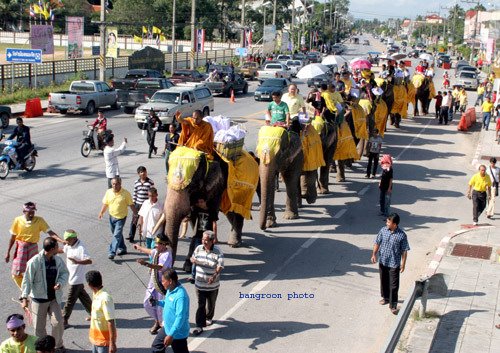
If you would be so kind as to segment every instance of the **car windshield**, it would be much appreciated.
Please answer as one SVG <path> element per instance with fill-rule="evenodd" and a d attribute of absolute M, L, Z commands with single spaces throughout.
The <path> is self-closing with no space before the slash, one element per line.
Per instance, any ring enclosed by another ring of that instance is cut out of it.
<path fill-rule="evenodd" d="M 461 78 L 475 78 L 476 76 L 476 74 L 472 72 L 462 72 L 460 75 Z"/>
<path fill-rule="evenodd" d="M 154 88 L 160 88 L 161 86 L 159 81 L 138 81 L 136 87 L 137 89 Z"/>
<path fill-rule="evenodd" d="M 460 70 L 463 71 L 468 71 L 475 72 L 476 70 L 476 68 L 467 66 L 462 67 Z"/>
<path fill-rule="evenodd" d="M 284 80 L 278 79 L 269 79 L 262 82 L 261 87 L 269 87 L 274 86 L 272 87 L 280 86 L 284 86 L 283 81 Z"/>
<path fill-rule="evenodd" d="M 179 103 L 179 93 L 171 92 L 159 92 L 155 93 L 150 101 L 151 102 L 172 103 Z"/>
<path fill-rule="evenodd" d="M 73 83 L 71 86 L 71 91 L 74 92 L 94 92 L 94 85 L 91 83 L 80 82 L 76 83 Z"/>
<path fill-rule="evenodd" d="M 289 66 L 296 66 L 300 65 L 300 62 L 298 61 L 287 61 L 286 65 Z"/>
<path fill-rule="evenodd" d="M 277 69 L 281 70 L 282 68 L 282 66 L 278 64 L 270 64 L 266 65 L 265 69 Z"/>

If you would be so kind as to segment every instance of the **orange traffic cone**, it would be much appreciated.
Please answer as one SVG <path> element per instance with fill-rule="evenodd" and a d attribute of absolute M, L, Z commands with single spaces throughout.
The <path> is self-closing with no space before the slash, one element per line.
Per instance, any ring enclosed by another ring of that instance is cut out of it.
<path fill-rule="evenodd" d="M 234 103 L 235 102 L 235 98 L 234 91 L 235 90 L 231 89 L 230 102 L 230 103 Z"/>
<path fill-rule="evenodd" d="M 461 131 L 467 131 L 468 129 L 468 128 L 466 120 L 466 115 L 464 114 L 462 114 L 460 121 L 457 127 L 458 130 Z"/>

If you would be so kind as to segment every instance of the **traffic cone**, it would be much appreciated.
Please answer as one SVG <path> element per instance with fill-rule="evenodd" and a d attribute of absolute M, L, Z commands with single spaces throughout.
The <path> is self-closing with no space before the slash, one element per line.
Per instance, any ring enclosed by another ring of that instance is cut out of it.
<path fill-rule="evenodd" d="M 461 131 L 467 131 L 468 129 L 468 128 L 466 120 L 466 115 L 464 114 L 462 114 L 460 121 L 457 127 L 458 130 Z"/>
<path fill-rule="evenodd" d="M 234 91 L 235 90 L 231 89 L 230 102 L 231 103 L 235 103 L 235 98 Z"/>

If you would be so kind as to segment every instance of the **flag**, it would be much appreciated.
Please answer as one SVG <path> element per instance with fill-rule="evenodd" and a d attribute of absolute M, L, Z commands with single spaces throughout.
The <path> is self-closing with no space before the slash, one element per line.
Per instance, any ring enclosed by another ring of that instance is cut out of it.
<path fill-rule="evenodd" d="M 166 37 L 162 34 L 160 34 L 160 41 L 166 41 Z"/>
<path fill-rule="evenodd" d="M 133 39 L 135 43 L 142 43 L 142 40 L 143 38 L 136 35 L 134 35 Z"/>
<path fill-rule="evenodd" d="M 30 6 L 29 9 L 29 13 L 30 17 L 36 17 L 36 14 L 32 6 Z"/>
<path fill-rule="evenodd" d="M 54 21 L 55 15 L 53 11 L 53 9 L 50 9 L 49 15 L 50 17 L 50 21 Z"/>
<path fill-rule="evenodd" d="M 148 34 L 148 29 L 144 26 L 142 26 L 142 33 L 144 34 Z"/>
<path fill-rule="evenodd" d="M 49 8 L 49 4 L 47 3 L 45 3 L 43 7 L 42 15 L 43 15 L 46 21 L 49 20 L 50 16 Z"/>
<path fill-rule="evenodd" d="M 155 34 L 161 34 L 161 29 L 157 28 L 159 27 L 153 26 L 152 29 L 152 33 Z"/>
<path fill-rule="evenodd" d="M 42 14 L 43 12 L 40 6 L 36 4 L 34 4 L 33 7 L 33 12 L 36 14 Z"/>

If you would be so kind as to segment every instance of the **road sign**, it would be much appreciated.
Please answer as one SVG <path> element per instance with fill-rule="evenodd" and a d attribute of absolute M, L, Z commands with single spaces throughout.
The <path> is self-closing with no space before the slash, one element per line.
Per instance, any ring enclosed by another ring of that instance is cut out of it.
<path fill-rule="evenodd" d="M 6 62 L 29 63 L 42 63 L 42 50 L 38 49 L 28 49 L 6 48 Z"/>
<path fill-rule="evenodd" d="M 100 55 L 100 46 L 92 46 L 92 54 L 93 56 L 97 56 Z"/>
<path fill-rule="evenodd" d="M 248 55 L 248 49 L 246 48 L 235 48 L 235 55 L 238 56 L 242 56 L 244 57 Z"/>

